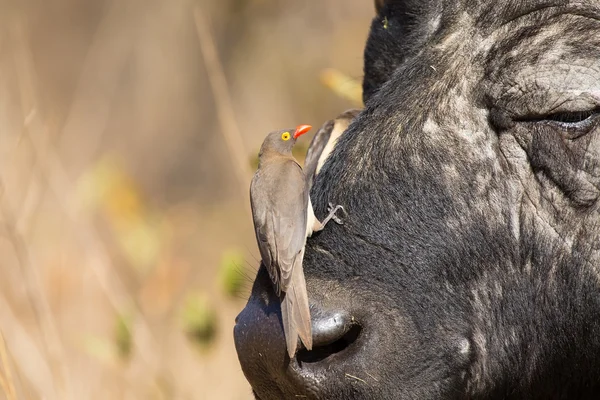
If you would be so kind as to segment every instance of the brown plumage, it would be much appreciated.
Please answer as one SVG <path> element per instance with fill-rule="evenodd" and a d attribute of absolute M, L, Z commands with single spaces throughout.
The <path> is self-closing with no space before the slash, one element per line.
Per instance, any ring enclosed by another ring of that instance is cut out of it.
<path fill-rule="evenodd" d="M 292 155 L 292 148 L 297 138 L 311 128 L 306 125 L 302 125 L 295 129 L 271 132 L 262 144 L 259 156 L 259 166 L 252 180 L 250 191 L 251 205 L 257 242 L 262 259 L 274 285 L 275 291 L 281 299 L 282 320 L 288 353 L 291 359 L 296 353 L 298 335 L 308 350 L 312 349 L 312 330 L 306 285 L 302 265 L 306 237 L 323 228 L 341 206 L 331 207 L 328 216 L 322 223 L 315 217 L 309 195 L 309 182 L 300 166 Z"/>

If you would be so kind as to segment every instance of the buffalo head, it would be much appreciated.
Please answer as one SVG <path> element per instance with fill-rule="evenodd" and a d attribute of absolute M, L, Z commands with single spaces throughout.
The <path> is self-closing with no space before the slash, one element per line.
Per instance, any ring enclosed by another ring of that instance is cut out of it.
<path fill-rule="evenodd" d="M 279 305 L 265 270 L 260 269 L 247 305 L 236 320 L 235 339 L 241 364 L 257 398 L 386 399 L 600 398 L 600 30 L 600 0 L 483 0 L 433 1 L 379 0 L 365 51 L 364 97 L 366 106 L 339 141 L 317 177 L 311 196 L 318 216 L 324 215 L 328 203 L 343 205 L 348 213 L 344 225 L 333 225 L 308 240 L 304 264 L 313 320 L 314 350 L 301 349 L 291 361 L 287 356 L 279 316 Z"/>

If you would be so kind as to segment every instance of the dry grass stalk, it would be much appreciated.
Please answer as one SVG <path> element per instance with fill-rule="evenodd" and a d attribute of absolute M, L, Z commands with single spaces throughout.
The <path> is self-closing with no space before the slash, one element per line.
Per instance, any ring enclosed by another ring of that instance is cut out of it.
<path fill-rule="evenodd" d="M 50 190 L 73 229 L 78 233 L 77 238 L 86 258 L 87 264 L 97 279 L 97 282 L 115 311 L 131 310 L 136 314 L 134 345 L 141 361 L 149 367 L 149 375 L 154 375 L 151 371 L 157 372 L 165 367 L 155 349 L 159 348 L 149 325 L 140 310 L 136 300 L 128 292 L 125 285 L 111 267 L 112 261 L 93 224 L 85 213 L 81 212 L 77 199 L 75 187 L 71 182 L 53 146 L 44 139 L 47 134 L 44 122 L 39 112 L 32 113 L 31 110 L 38 110 L 40 105 L 35 87 L 35 78 L 31 53 L 23 52 L 19 61 L 25 67 L 20 70 L 19 86 L 21 91 L 22 107 L 27 124 L 24 128 L 24 135 L 30 140 L 35 161 L 36 172 L 45 187 Z M 79 98 L 84 98 L 76 93 L 72 107 L 69 119 L 78 120 Z M 90 57 L 86 62 L 90 68 L 97 61 L 95 57 Z M 171 382 L 173 375 L 163 372 L 163 378 Z M 96 48 L 94 54 L 100 56 L 103 52 L 101 48 Z M 62 367 L 65 377 L 67 372 L 63 357 Z M 21 47 L 26 49 L 26 43 L 22 40 Z M 111 99 L 106 97 L 105 102 L 110 103 Z M 68 121 L 64 129 L 70 129 Z M 91 47 L 101 47 L 98 43 Z M 118 73 L 113 80 L 118 80 Z M 79 87 L 78 92 L 84 90 Z M 112 4 L 118 5 L 118 1 Z"/>
<path fill-rule="evenodd" d="M 2 372 L 1 370 L 0 372 L 0 389 L 7 399 L 8 400 L 12 400 L 11 398 L 11 394 L 10 389 L 8 385 L 7 381 Z"/>
<path fill-rule="evenodd" d="M 356 80 L 336 69 L 328 68 L 322 71 L 320 75 L 320 79 L 323 85 L 324 85 L 339 96 L 348 100 L 360 107 L 363 107 L 362 94 L 362 86 L 360 81 Z"/>
<path fill-rule="evenodd" d="M 8 354 L 5 341 L 3 336 L 0 331 L 0 365 L 4 373 L 3 375 L 1 370 L 0 373 L 0 386 L 4 392 L 6 396 L 7 400 L 16 400 L 17 398 L 15 387 L 11 371 Z"/>
<path fill-rule="evenodd" d="M 356 376 L 346 373 L 345 372 L 345 377 L 350 378 L 356 380 L 365 384 L 367 384 L 368 383 L 364 380 Z"/>
<path fill-rule="evenodd" d="M 30 251 L 22 237 L 16 229 L 16 223 L 5 197 L 3 194 L 4 188 L 2 180 L 0 180 L 0 215 L 4 223 L 6 237 L 9 239 L 14 249 L 18 264 L 20 268 L 28 299 L 36 317 L 37 322 L 41 332 L 44 344 L 52 363 L 54 371 L 59 375 L 56 380 L 60 389 L 65 391 L 66 368 L 64 364 L 65 355 L 64 350 L 52 312 L 41 283 L 37 268 L 33 263 Z"/>
<path fill-rule="evenodd" d="M 225 141 L 231 156 L 235 172 L 240 185 L 240 189 L 245 199 L 247 196 L 251 171 L 248 164 L 248 156 L 243 146 L 243 139 L 238 126 L 236 122 L 236 118 L 229 92 L 227 81 L 217 50 L 211 31 L 208 19 L 204 17 L 200 9 L 196 8 L 194 12 L 195 23 L 201 51 L 215 103 L 221 133 Z M 248 206 L 245 201 L 247 211 L 249 211 Z"/>
<path fill-rule="evenodd" d="M 0 296 L 0 319 L 4 328 L 3 335 L 11 344 L 11 354 L 17 379 L 21 373 L 25 376 L 28 383 L 28 388 L 33 389 L 38 398 L 54 399 L 59 398 L 56 389 L 56 383 L 51 371 L 52 367 L 48 361 L 48 356 L 40 351 L 39 344 L 26 327 L 22 324 L 17 315 L 8 302 L 4 297 Z"/>
<path fill-rule="evenodd" d="M 44 290 L 39 274 L 39 266 L 34 265 L 33 257 L 18 227 L 18 219 L 11 209 L 5 196 L 0 195 L 0 214 L 4 222 L 8 237 L 12 244 L 22 273 L 28 297 L 40 328 L 46 349 L 53 365 L 53 370 L 57 375 L 58 387 L 64 397 L 68 399 L 69 388 L 68 379 L 68 371 L 64 363 L 65 357 L 64 345 L 61 340 L 54 316 Z M 14 19 L 11 31 L 13 42 L 17 44 L 14 52 L 15 66 L 18 73 L 18 77 L 24 121 L 30 122 L 35 119 L 37 107 L 35 100 L 36 96 L 32 57 L 28 52 L 23 25 L 20 20 Z M 24 125 L 22 133 L 28 136 L 28 126 Z M 0 188 L 5 189 L 2 181 L 0 179 Z"/>

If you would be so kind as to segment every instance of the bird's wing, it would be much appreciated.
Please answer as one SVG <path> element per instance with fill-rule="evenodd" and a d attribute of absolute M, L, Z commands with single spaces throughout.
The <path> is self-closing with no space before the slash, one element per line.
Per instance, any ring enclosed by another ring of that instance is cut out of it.
<path fill-rule="evenodd" d="M 310 191 L 314 179 L 325 161 L 335 146 L 336 143 L 339 138 L 361 111 L 360 109 L 348 109 L 334 119 L 324 123 L 314 136 L 309 146 L 304 164 L 304 170 L 307 180 L 307 184 Z"/>
<path fill-rule="evenodd" d="M 294 160 L 290 159 L 285 161 L 263 166 L 253 179 L 251 186 L 251 203 L 257 240 L 263 263 L 267 269 L 276 289 L 278 295 L 289 287 L 295 260 L 299 255 L 305 243 L 306 237 L 306 225 L 308 197 L 304 174 L 300 166 Z"/>
<path fill-rule="evenodd" d="M 335 120 L 329 120 L 322 125 L 313 138 L 308 148 L 304 163 L 304 170 L 309 188 L 311 187 L 315 176 L 320 157 L 329 140 L 331 133 L 335 125 Z"/>
<path fill-rule="evenodd" d="M 276 266 L 276 250 L 270 244 L 269 236 L 273 229 L 272 219 L 268 213 L 269 206 L 268 201 L 269 194 L 265 192 L 264 172 L 259 169 L 255 174 L 252 180 L 250 188 L 250 193 L 251 207 L 257 243 L 263 264 L 268 272 L 278 295 L 280 294 L 279 281 L 279 272 Z"/>

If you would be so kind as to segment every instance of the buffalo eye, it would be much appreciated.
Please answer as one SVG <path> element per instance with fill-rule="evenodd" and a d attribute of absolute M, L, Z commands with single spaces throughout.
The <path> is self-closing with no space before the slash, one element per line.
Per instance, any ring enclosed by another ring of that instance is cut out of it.
<path fill-rule="evenodd" d="M 517 118 L 516 122 L 530 122 L 544 124 L 565 131 L 567 137 L 573 139 L 589 133 L 600 121 L 600 108 L 595 108 L 593 109 L 578 111 L 564 111 L 538 116 L 532 116 Z"/>
<path fill-rule="evenodd" d="M 597 108 L 592 110 L 571 112 L 562 112 L 549 115 L 546 120 L 555 125 L 579 136 L 583 134 L 587 134 L 597 124 L 600 114 L 600 109 Z"/>

